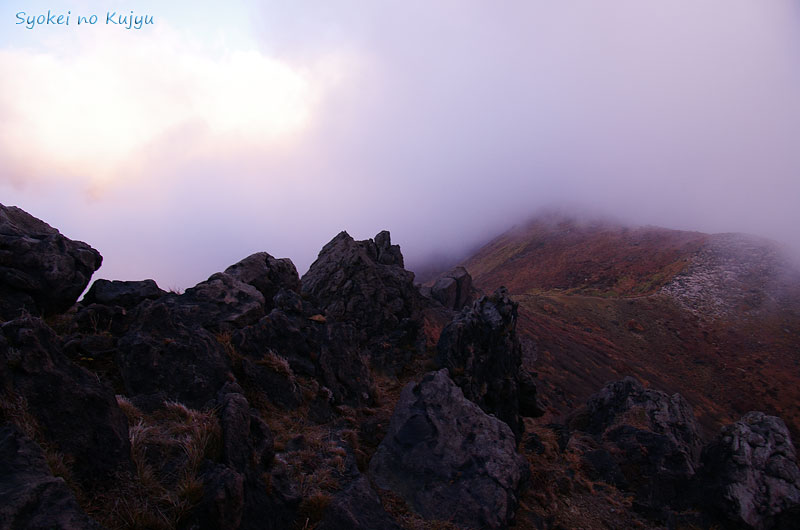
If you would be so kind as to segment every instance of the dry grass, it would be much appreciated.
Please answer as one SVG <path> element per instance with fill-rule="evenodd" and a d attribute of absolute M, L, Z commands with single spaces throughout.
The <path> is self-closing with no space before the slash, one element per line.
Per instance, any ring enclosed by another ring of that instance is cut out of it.
<path fill-rule="evenodd" d="M 267 368 L 278 374 L 281 374 L 290 379 L 294 379 L 294 374 L 290 367 L 288 361 L 284 358 L 278 355 L 273 350 L 268 350 L 262 359 L 256 360 L 256 364 Z"/>
<path fill-rule="evenodd" d="M 71 470 L 72 460 L 59 451 L 51 442 L 46 439 L 36 418 L 30 413 L 27 401 L 23 396 L 5 394 L 0 397 L 0 420 L 6 421 L 16 426 L 29 438 L 38 444 L 42 450 L 51 473 L 55 476 L 63 478 L 72 489 L 80 496 L 80 491 L 72 477 Z"/>
<path fill-rule="evenodd" d="M 132 460 L 134 465 L 133 474 L 119 475 L 115 488 L 95 497 L 87 509 L 102 525 L 115 530 L 146 528 L 164 530 L 178 527 L 197 503 L 202 499 L 203 491 L 200 469 L 207 460 L 219 460 L 222 446 L 222 431 L 214 410 L 195 411 L 178 402 L 166 402 L 164 408 L 151 414 L 144 413 L 126 398 L 117 396 L 118 404 L 128 418 Z"/>

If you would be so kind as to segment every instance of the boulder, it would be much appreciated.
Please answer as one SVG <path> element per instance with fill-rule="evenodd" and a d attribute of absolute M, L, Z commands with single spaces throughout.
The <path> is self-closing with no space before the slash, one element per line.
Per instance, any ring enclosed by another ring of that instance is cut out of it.
<path fill-rule="evenodd" d="M 474 299 L 474 294 L 472 284 L 472 278 L 465 268 L 458 266 L 439 277 L 431 288 L 430 292 L 430 296 L 447 308 L 459 311 L 464 307 L 472 303 Z"/>
<path fill-rule="evenodd" d="M 670 395 L 656 390 L 646 389 L 634 378 L 628 377 L 620 381 L 608 384 L 599 392 L 590 397 L 585 407 L 574 415 L 571 422 L 573 429 L 587 433 L 597 441 L 599 448 L 585 455 L 584 461 L 600 475 L 608 478 L 609 482 L 634 493 L 638 504 L 644 508 L 657 510 L 667 506 L 678 508 L 686 502 L 685 495 L 696 471 L 702 442 L 691 406 L 678 394 Z M 619 468 L 612 466 L 609 454 Z"/>
<path fill-rule="evenodd" d="M 202 408 L 214 398 L 225 382 L 233 378 L 230 368 L 230 362 L 220 342 L 208 331 L 198 325 L 186 325 L 184 316 L 175 313 L 173 308 L 162 300 L 144 302 L 137 309 L 128 332 L 119 339 L 116 359 L 127 393 L 130 396 L 161 394 L 166 399 L 179 401 L 193 408 Z"/>
<path fill-rule="evenodd" d="M 63 479 L 54 477 L 51 473 L 44 454 L 38 445 L 13 426 L 7 424 L 0 426 L 0 529 L 45 529 L 55 528 L 69 530 L 98 529 L 103 528 L 84 513 L 78 505 L 74 495 Z"/>
<path fill-rule="evenodd" d="M 449 377 L 446 370 L 428 373 L 418 384 L 411 383 L 404 388 L 392 416 L 388 431 L 370 462 L 370 473 L 378 487 L 390 490 L 400 496 L 425 519 L 450 521 L 465 528 L 504 528 L 513 520 L 521 488 L 529 473 L 525 459 L 517 453 L 514 435 L 507 424 L 485 413 L 475 404 L 465 398 L 461 390 Z"/>
<path fill-rule="evenodd" d="M 119 306 L 130 310 L 145 300 L 154 300 L 168 294 L 160 289 L 154 280 L 150 279 L 139 281 L 124 281 L 99 279 L 94 282 L 82 301 L 83 305 L 98 304 L 109 306 Z"/>
<path fill-rule="evenodd" d="M 390 363 L 404 364 L 413 353 L 421 348 L 421 309 L 424 300 L 413 284 L 414 274 L 403 268 L 403 258 L 398 245 L 391 245 L 389 233 L 385 231 L 378 234 L 374 240 L 356 241 L 344 231 L 339 234 L 322 249 L 317 259 L 302 279 L 302 293 L 324 311 L 326 317 L 339 321 L 350 322 L 363 332 L 361 339 L 369 345 L 371 356 L 387 362 L 378 362 L 382 367 Z"/>
<path fill-rule="evenodd" d="M 274 441 L 273 436 L 269 428 L 256 411 L 250 407 L 249 402 L 241 392 L 241 388 L 230 388 L 233 384 L 227 384 L 220 392 L 218 398 L 220 422 L 222 429 L 222 462 L 239 472 L 246 472 L 251 465 L 258 470 L 265 469 L 271 464 L 274 454 Z"/>
<path fill-rule="evenodd" d="M 519 380 L 521 376 L 522 350 L 516 334 L 518 304 L 510 299 L 506 290 L 500 287 L 491 297 L 480 297 L 469 310 L 465 310 L 443 329 L 438 343 L 436 360 L 439 367 L 447 368 L 455 381 L 466 397 L 480 406 L 485 412 L 493 414 L 510 426 L 518 440 L 523 430 L 519 406 L 520 401 Z M 531 400 L 531 392 L 535 392 L 535 385 L 526 377 L 526 402 Z"/>
<path fill-rule="evenodd" d="M 22 309 L 38 316 L 62 313 L 72 306 L 86 287 L 92 275 L 101 266 L 102 258 L 98 252 L 85 243 L 71 240 L 62 235 L 54 228 L 16 207 L 6 207 L 0 203 L 0 319 L 10 320 L 19 316 Z"/>
<path fill-rule="evenodd" d="M 703 451 L 699 491 L 705 506 L 711 505 L 730 522 L 759 530 L 774 528 L 800 528 L 800 471 L 797 464 L 795 450 L 785 423 L 780 418 L 759 412 L 750 412 L 736 422 L 723 428 L 718 436 Z"/>
<path fill-rule="evenodd" d="M 272 300 L 281 289 L 297 292 L 300 292 L 300 280 L 296 269 L 291 260 L 287 258 L 277 259 L 265 252 L 260 252 L 249 256 L 226 269 L 225 273 L 242 282 L 253 286 L 262 294 L 267 304 L 267 310 L 271 309 Z"/>
<path fill-rule="evenodd" d="M 93 486 L 105 484 L 112 480 L 117 471 L 128 469 L 130 465 L 130 450 L 127 419 L 119 407 L 112 389 L 92 374 L 69 361 L 63 353 L 57 336 L 41 319 L 26 316 L 0 326 L 0 399 L 13 400 L 21 418 L 30 417 L 36 422 L 31 426 L 49 444 L 74 462 L 74 476 L 86 485 Z"/>

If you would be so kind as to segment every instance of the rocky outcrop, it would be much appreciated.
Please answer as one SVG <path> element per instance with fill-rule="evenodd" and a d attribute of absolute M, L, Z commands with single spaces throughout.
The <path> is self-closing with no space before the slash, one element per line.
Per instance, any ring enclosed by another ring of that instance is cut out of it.
<path fill-rule="evenodd" d="M 220 342 L 207 330 L 199 326 L 186 324 L 186 317 L 175 313 L 170 305 L 160 300 L 144 302 L 137 308 L 133 323 L 127 333 L 119 340 L 116 361 L 128 395 L 132 397 L 143 395 L 159 396 L 160 400 L 176 400 L 195 408 L 201 408 L 214 398 L 225 382 L 232 378 L 229 360 Z"/>
<path fill-rule="evenodd" d="M 295 408 L 300 402 L 299 390 L 294 382 L 294 373 L 315 377 L 323 385 L 329 389 L 336 403 L 356 406 L 373 404 L 375 390 L 368 364 L 368 354 L 355 327 L 349 323 L 331 322 L 319 318 L 318 311 L 303 304 L 299 308 L 292 303 L 291 308 L 281 309 L 277 307 L 257 323 L 234 333 L 231 342 L 236 351 L 242 356 L 241 367 L 244 380 L 259 387 L 273 403 L 286 408 Z M 281 291 L 275 298 L 285 306 L 283 302 L 295 299 Z"/>
<path fill-rule="evenodd" d="M 447 369 L 466 397 L 477 404 L 486 412 L 495 415 L 510 426 L 518 440 L 523 430 L 520 414 L 520 384 L 522 357 L 522 349 L 516 334 L 516 327 L 518 304 L 510 299 L 506 290 L 502 287 L 489 297 L 485 296 L 476 301 L 469 310 L 465 310 L 443 329 L 439 340 L 436 361 L 439 366 Z M 526 404 L 531 400 L 531 393 L 535 391 L 535 384 L 527 376 L 525 380 Z"/>
<path fill-rule="evenodd" d="M 589 399 L 585 407 L 573 416 L 570 427 L 593 436 L 600 448 L 585 455 L 585 462 L 609 482 L 633 492 L 640 506 L 656 509 L 666 506 L 677 506 L 684 502 L 683 496 L 695 474 L 702 443 L 691 407 L 678 393 L 670 396 L 663 392 L 644 388 L 638 381 L 630 377 L 609 384 Z"/>
<path fill-rule="evenodd" d="M 300 291 L 300 280 L 296 268 L 290 259 L 286 258 L 276 259 L 264 251 L 251 255 L 226 269 L 225 273 L 242 282 L 254 286 L 263 296 L 267 305 L 267 310 L 272 309 L 274 296 L 282 289 L 298 292 Z"/>
<path fill-rule="evenodd" d="M 418 513 L 426 519 L 451 521 L 465 528 L 504 528 L 513 520 L 523 482 L 529 474 L 525 458 L 516 453 L 514 435 L 506 424 L 486 414 L 476 405 L 465 398 L 461 390 L 447 375 L 447 369 L 427 374 L 419 384 L 411 383 L 404 388 L 391 419 L 388 431 L 370 462 L 370 473 L 378 487 L 390 490 L 399 495 Z"/>
<path fill-rule="evenodd" d="M 703 450 L 699 491 L 704 503 L 710 504 L 729 521 L 759 530 L 774 528 L 800 528 L 800 471 L 797 464 L 795 451 L 787 428 L 782 419 L 759 412 L 749 412 L 736 423 L 724 427 L 716 439 Z"/>
<path fill-rule="evenodd" d="M 241 328 L 256 322 L 265 315 L 265 298 L 253 285 L 245 283 L 226 273 L 215 273 L 206 280 L 187 290 L 180 296 L 169 298 L 167 302 L 184 322 L 202 326 L 214 332 Z"/>
<path fill-rule="evenodd" d="M 50 315 L 64 312 L 72 306 L 86 287 L 92 275 L 101 266 L 102 258 L 98 252 L 85 243 L 68 239 L 46 223 L 15 207 L 6 207 L 0 203 L 0 319 L 10 320 L 19 316 L 21 311 L 25 310 L 34 315 Z"/>
<path fill-rule="evenodd" d="M 42 449 L 15 427 L 7 424 L 0 426 L 0 529 L 46 529 L 55 528 L 69 530 L 100 529 L 100 525 L 90 518 L 80 509 L 74 495 L 63 479 L 54 477 L 51 473 Z"/>
<path fill-rule="evenodd" d="M 222 459 L 225 464 L 240 472 L 246 472 L 251 465 L 258 470 L 266 469 L 271 463 L 274 455 L 274 447 L 273 436 L 267 425 L 250 406 L 241 389 L 229 384 L 221 391 L 218 398 L 220 421 L 222 429 Z"/>
<path fill-rule="evenodd" d="M 374 240 L 356 241 L 344 231 L 323 247 L 317 259 L 302 279 L 302 293 L 324 311 L 326 317 L 342 322 L 350 322 L 362 331 L 361 341 L 369 344 L 371 356 L 381 360 L 380 365 L 406 361 L 409 353 L 421 348 L 420 320 L 423 300 L 413 283 L 414 273 L 403 269 L 403 258 L 398 245 L 391 245 L 389 232 L 378 233 Z"/>
<path fill-rule="evenodd" d="M 37 318 L 25 317 L 5 323 L 0 329 L 0 400 L 5 401 L 5 406 L 0 408 L 0 415 L 4 415 L 10 420 L 32 418 L 32 427 L 52 446 L 74 462 L 74 472 L 77 479 L 92 487 L 110 481 L 116 472 L 128 468 L 130 464 L 130 450 L 127 419 L 118 407 L 113 391 L 94 375 L 70 362 L 62 353 L 58 337 L 44 322 Z"/>
<path fill-rule="evenodd" d="M 124 281 L 99 279 L 95 281 L 82 300 L 83 305 L 98 304 L 109 306 L 119 306 L 130 310 L 145 300 L 154 300 L 168 294 L 160 289 L 154 280 L 150 279 L 139 281 Z"/>
<path fill-rule="evenodd" d="M 472 278 L 465 268 L 459 266 L 449 271 L 438 278 L 430 290 L 430 296 L 447 308 L 458 311 L 473 302 L 475 293 L 472 284 Z"/>

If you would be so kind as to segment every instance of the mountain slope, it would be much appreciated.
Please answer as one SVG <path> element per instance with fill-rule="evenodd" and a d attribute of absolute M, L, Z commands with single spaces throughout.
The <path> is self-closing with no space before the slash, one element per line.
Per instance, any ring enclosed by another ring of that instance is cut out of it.
<path fill-rule="evenodd" d="M 539 372 L 552 415 L 557 415 L 584 401 L 593 390 L 608 381 L 632 374 L 654 387 L 682 394 L 694 407 L 705 433 L 715 432 L 721 424 L 750 410 L 763 410 L 783 416 L 797 440 L 800 429 L 800 358 L 800 284 L 797 274 L 771 242 L 737 234 L 712 235 L 650 227 L 636 229 L 604 223 L 583 223 L 559 217 L 540 218 L 496 238 L 463 263 L 481 290 L 504 284 L 520 305 L 520 330 L 538 343 L 539 357 L 534 367 Z"/>

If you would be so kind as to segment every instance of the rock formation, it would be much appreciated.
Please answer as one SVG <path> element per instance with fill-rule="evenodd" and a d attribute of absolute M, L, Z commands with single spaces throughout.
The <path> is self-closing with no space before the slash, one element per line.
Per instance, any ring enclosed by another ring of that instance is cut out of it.
<path fill-rule="evenodd" d="M 426 519 L 451 521 L 465 528 L 505 528 L 513 519 L 522 485 L 528 473 L 526 461 L 516 452 L 514 435 L 505 423 L 485 413 L 465 396 L 447 375 L 447 369 L 425 375 L 420 383 L 406 385 L 395 408 L 387 434 L 370 462 L 370 473 L 379 487 L 391 490 L 403 498 Z"/>
<path fill-rule="evenodd" d="M 113 391 L 92 374 L 69 361 L 61 351 L 58 337 L 41 319 L 25 316 L 0 326 L 0 419 L 20 418 L 45 441 L 74 461 L 75 477 L 91 487 L 110 483 L 116 472 L 130 467 L 130 451 L 127 420 L 117 405 Z"/>
<path fill-rule="evenodd" d="M 472 278 L 465 268 L 459 266 L 449 271 L 438 278 L 430 290 L 430 296 L 447 308 L 459 311 L 466 306 L 472 303 L 475 294 L 472 284 Z"/>
<path fill-rule="evenodd" d="M 656 509 L 665 506 L 679 506 L 683 501 L 682 496 L 696 472 L 702 443 L 691 407 L 678 393 L 670 396 L 663 392 L 644 388 L 638 381 L 630 377 L 609 384 L 590 398 L 585 407 L 574 415 L 570 427 L 591 435 L 600 446 L 586 453 L 585 462 L 598 477 L 634 493 L 638 503 L 645 507 Z"/>
<path fill-rule="evenodd" d="M 16 207 L 6 207 L 0 203 L 0 319 L 10 320 L 19 316 L 22 309 L 36 316 L 51 315 L 65 311 L 74 304 L 87 285 L 92 275 L 101 265 L 103 259 L 98 252 L 85 243 L 70 240 L 49 225 Z"/>
<path fill-rule="evenodd" d="M 479 405 L 484 411 L 495 415 L 510 426 L 518 440 L 523 429 L 520 413 L 520 385 L 522 357 L 521 345 L 516 335 L 516 325 L 518 304 L 510 299 L 506 290 L 502 288 L 489 297 L 485 296 L 476 301 L 469 310 L 465 310 L 443 329 L 439 340 L 436 360 L 439 366 L 448 369 L 457 385 L 461 388 L 467 398 Z M 526 400 L 530 401 L 531 383 L 526 375 Z"/>
<path fill-rule="evenodd" d="M 779 418 L 759 412 L 750 412 L 733 424 L 724 427 L 716 439 L 703 449 L 700 494 L 704 502 L 709 503 L 732 522 L 758 530 L 773 528 L 800 528 L 800 471 L 797 464 L 795 450 L 785 423 Z"/>
<path fill-rule="evenodd" d="M 403 268 L 403 257 L 398 246 L 391 244 L 389 232 L 382 231 L 372 240 L 356 241 L 344 231 L 324 246 L 316 260 L 302 279 L 302 293 L 324 311 L 326 317 L 339 321 L 350 322 L 363 332 L 363 341 L 369 345 L 371 354 L 382 367 L 394 363 L 404 363 L 410 357 L 407 353 L 419 350 L 422 337 L 420 333 L 420 311 L 423 301 L 413 282 L 414 274 Z"/>
<path fill-rule="evenodd" d="M 39 446 L 13 426 L 0 426 L 0 528 L 18 528 L 101 529 L 102 527 L 89 517 L 80 509 L 73 493 L 63 479 L 54 477 L 51 473 L 44 454 Z"/>

